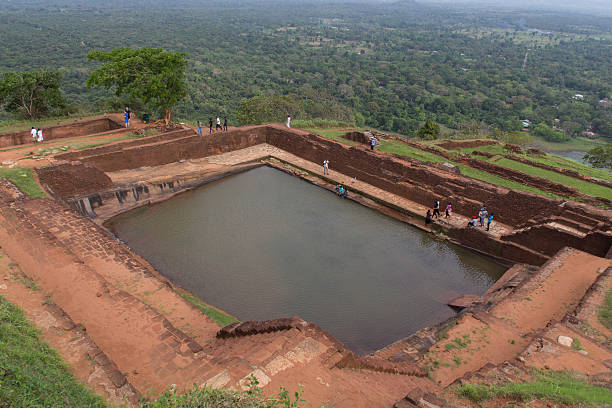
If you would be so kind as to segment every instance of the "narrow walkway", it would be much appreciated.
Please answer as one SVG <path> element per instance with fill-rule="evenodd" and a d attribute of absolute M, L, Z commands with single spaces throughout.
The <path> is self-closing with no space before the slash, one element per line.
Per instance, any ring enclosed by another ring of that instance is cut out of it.
<path fill-rule="evenodd" d="M 403 209 L 407 212 L 425 217 L 428 207 L 376 187 L 333 170 L 333 160 L 330 160 L 330 168 L 329 175 L 323 175 L 323 165 L 319 165 L 267 144 L 261 144 L 256 146 L 204 158 L 209 163 L 231 166 L 250 161 L 257 160 L 270 156 L 329 180 L 330 182 L 347 186 L 349 193 L 353 191 L 372 196 Z M 441 218 L 434 220 L 434 224 L 446 225 L 458 228 L 463 228 L 467 226 L 469 218 L 455 212 L 448 218 L 444 218 L 444 210 L 446 202 L 441 201 Z M 496 238 L 512 232 L 512 228 L 494 220 L 491 230 L 487 233 Z M 487 228 L 475 227 L 485 231 Z"/>

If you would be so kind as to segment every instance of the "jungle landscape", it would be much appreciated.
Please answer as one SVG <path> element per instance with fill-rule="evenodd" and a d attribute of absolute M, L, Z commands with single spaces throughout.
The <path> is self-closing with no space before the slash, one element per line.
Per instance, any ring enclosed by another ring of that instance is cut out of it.
<path fill-rule="evenodd" d="M 0 408 L 52 407 L 221 408 L 391 407 L 395 408 L 612 407 L 612 6 L 603 0 L 573 1 L 400 0 L 4 0 L 0 5 Z"/>

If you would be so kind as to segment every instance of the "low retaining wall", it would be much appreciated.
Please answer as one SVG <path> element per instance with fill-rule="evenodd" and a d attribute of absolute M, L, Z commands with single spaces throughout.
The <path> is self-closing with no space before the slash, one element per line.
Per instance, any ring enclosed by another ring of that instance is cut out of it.
<path fill-rule="evenodd" d="M 122 128 L 123 126 L 109 118 L 102 118 L 81 122 L 76 122 L 72 124 L 47 127 L 43 127 L 45 141 L 62 138 L 89 135 Z M 32 143 L 32 139 L 30 129 L 22 131 L 8 133 L 0 135 L 0 148 L 3 147 Z"/>

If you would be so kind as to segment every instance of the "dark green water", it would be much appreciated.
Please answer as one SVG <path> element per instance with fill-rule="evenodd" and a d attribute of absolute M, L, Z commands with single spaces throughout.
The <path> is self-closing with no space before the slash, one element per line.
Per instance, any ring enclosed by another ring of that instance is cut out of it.
<path fill-rule="evenodd" d="M 357 352 L 367 353 L 407 336 L 420 329 L 450 317 L 454 312 L 440 301 L 453 292 L 481 294 L 504 273 L 505 268 L 484 257 L 462 248 L 434 240 L 419 230 L 289 175 L 268 167 L 262 167 L 208 185 L 160 204 L 116 218 L 111 227 L 117 235 L 173 282 L 191 291 L 203 300 L 236 316 L 241 320 L 262 320 L 296 315 L 316 323 Z"/>

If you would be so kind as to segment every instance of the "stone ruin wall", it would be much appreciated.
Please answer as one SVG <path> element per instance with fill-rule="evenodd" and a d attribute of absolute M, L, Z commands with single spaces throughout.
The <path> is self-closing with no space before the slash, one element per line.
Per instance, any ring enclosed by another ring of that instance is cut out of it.
<path fill-rule="evenodd" d="M 83 122 L 77 122 L 72 124 L 47 127 L 43 127 L 44 135 L 45 140 L 73 137 L 99 133 L 122 128 L 121 124 L 118 123 L 109 118 L 101 118 Z M 9 133 L 0 135 L 0 148 L 5 147 L 32 143 L 32 138 L 30 133 L 31 129 Z"/>
<path fill-rule="evenodd" d="M 610 228 L 609 216 L 610 212 L 582 204 L 564 201 L 494 186 L 438 168 L 377 152 L 372 152 L 365 146 L 348 146 L 314 135 L 308 135 L 268 126 L 261 126 L 242 130 L 216 133 L 202 137 L 186 132 L 191 135 L 171 140 L 165 140 L 163 134 L 155 137 L 129 142 L 127 148 L 122 144 L 113 145 L 95 155 L 85 151 L 86 157 L 61 155 L 60 158 L 75 157 L 105 172 L 166 164 L 185 159 L 199 158 L 245 148 L 265 142 L 314 163 L 321 163 L 326 159 L 330 160 L 330 168 L 426 206 L 432 206 L 435 199 L 439 199 L 444 207 L 447 201 L 451 201 L 456 212 L 466 215 L 477 214 L 483 202 L 499 222 L 515 227 L 525 224 L 534 218 L 561 216 L 572 219 L 584 216 L 600 225 L 583 238 L 545 225 L 535 226 L 503 238 L 506 243 L 493 239 L 479 231 L 471 231 L 466 228 L 446 231 L 450 237 L 470 247 L 508 259 L 533 264 L 541 264 L 547 259 L 536 253 L 523 250 L 510 243 L 540 251 L 550 256 L 564 246 L 572 246 L 603 257 L 610 246 L 610 236 L 600 231 Z M 84 179 L 83 191 L 88 187 Z"/>

